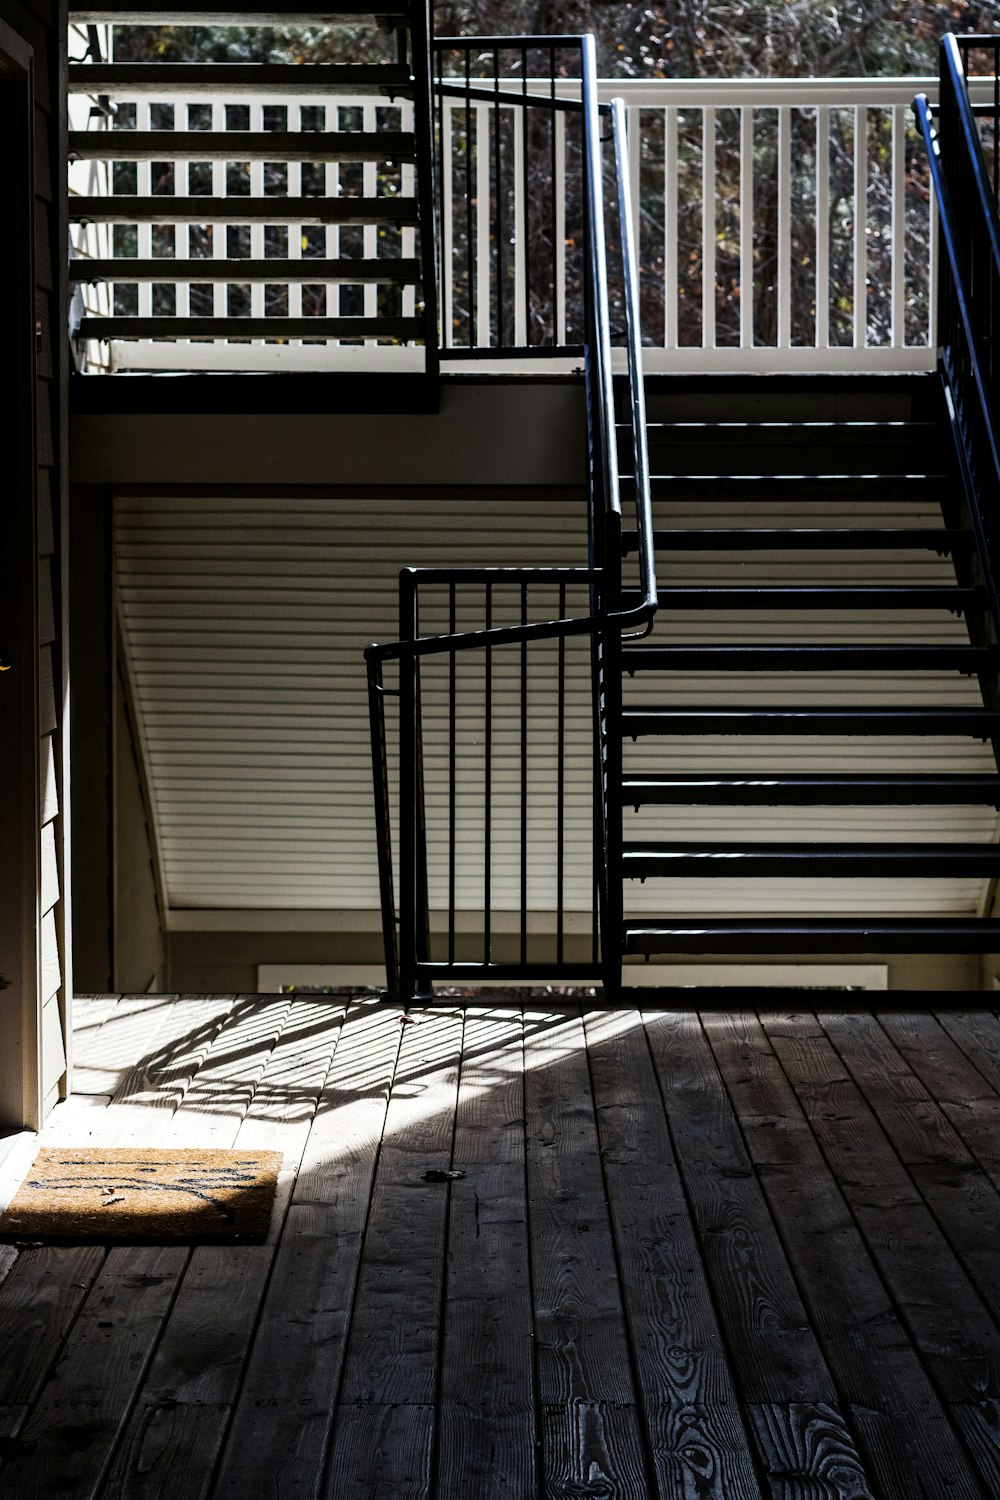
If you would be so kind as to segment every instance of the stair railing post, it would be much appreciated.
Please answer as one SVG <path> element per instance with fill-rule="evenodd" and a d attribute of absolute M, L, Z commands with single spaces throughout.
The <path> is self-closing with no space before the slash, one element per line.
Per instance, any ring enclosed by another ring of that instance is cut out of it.
<path fill-rule="evenodd" d="M 398 987 L 400 998 L 410 1000 L 417 990 L 418 936 L 417 910 L 418 806 L 418 730 L 417 657 L 405 652 L 400 657 L 399 698 L 399 886 L 400 890 Z M 405 568 L 400 574 L 399 593 L 399 640 L 403 642 L 416 640 L 417 630 L 416 578 L 412 571 Z"/>
<path fill-rule="evenodd" d="M 434 145 L 435 115 L 433 73 L 433 17 L 431 0 L 412 0 L 410 33 L 412 53 L 414 124 L 416 141 L 418 208 L 420 224 L 420 255 L 424 314 L 425 368 L 428 375 L 436 379 L 440 371 L 440 344 L 438 326 L 437 247 L 440 230 L 437 212 L 438 189 Z"/>

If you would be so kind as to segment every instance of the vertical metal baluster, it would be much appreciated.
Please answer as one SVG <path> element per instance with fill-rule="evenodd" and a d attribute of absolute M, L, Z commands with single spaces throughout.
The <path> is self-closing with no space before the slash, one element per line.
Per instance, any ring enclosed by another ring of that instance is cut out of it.
<path fill-rule="evenodd" d="M 817 348 L 825 349 L 829 343 L 829 321 L 830 299 L 829 274 L 830 186 L 829 160 L 830 156 L 830 109 L 826 106 L 819 106 L 816 113 L 816 220 L 815 291 L 816 310 L 815 343 Z"/>
<path fill-rule="evenodd" d="M 497 301 L 497 330 L 496 347 L 501 348 L 505 346 L 504 313 L 504 269 L 503 226 L 504 220 L 502 196 L 503 187 L 501 165 L 501 137 L 499 59 L 498 49 L 493 49 L 494 75 L 494 176 L 496 200 L 496 273 Z"/>
<path fill-rule="evenodd" d="M 484 761 L 484 948 L 483 961 L 488 966 L 491 960 L 491 872 L 492 808 L 492 648 L 487 646 L 485 650 L 484 672 L 485 676 Z M 492 628 L 492 605 L 493 583 L 486 582 L 485 630 Z"/>
<path fill-rule="evenodd" d="M 753 153 L 754 113 L 752 104 L 740 108 L 740 348 L 751 348 L 754 342 L 754 285 L 753 262 L 754 219 L 753 202 Z"/>
<path fill-rule="evenodd" d="M 453 648 L 449 653 L 449 867 L 448 964 L 453 965 L 455 961 L 456 889 L 456 722 L 457 706 L 456 653 Z M 449 586 L 449 631 L 453 636 L 456 632 L 456 584 L 452 581 Z"/>
<path fill-rule="evenodd" d="M 400 659 L 399 771 L 399 881 L 400 899 L 399 922 L 399 991 L 404 1000 L 413 997 L 416 985 L 416 743 L 416 659 L 402 655 Z M 400 607 L 399 640 L 411 640 L 416 636 L 414 579 L 412 573 L 404 572 L 400 578 Z"/>
<path fill-rule="evenodd" d="M 1000 198 L 1000 49 L 994 41 L 993 50 L 993 198 Z"/>
<path fill-rule="evenodd" d="M 905 347 L 905 236 L 906 120 L 906 105 L 892 106 L 891 186 L 891 345 L 895 348 Z"/>
<path fill-rule="evenodd" d="M 414 660 L 415 749 L 416 875 L 415 893 L 416 955 L 418 965 L 432 959 L 430 928 L 426 806 L 424 764 L 421 674 L 421 661 L 418 655 Z M 414 578 L 413 628 L 415 638 L 420 634 L 418 580 Z"/>
<path fill-rule="evenodd" d="M 389 993 L 397 993 L 399 985 L 397 937 L 393 883 L 391 828 L 388 781 L 387 745 L 382 666 L 379 660 L 369 660 L 367 664 L 370 732 L 375 800 L 376 840 L 381 898 L 383 943 Z M 400 670 L 406 670 L 401 661 Z"/>
<path fill-rule="evenodd" d="M 679 275 L 678 252 L 678 110 L 673 106 L 664 108 L 664 133 L 665 141 L 664 176 L 664 347 L 675 348 L 678 343 L 678 283 Z"/>
<path fill-rule="evenodd" d="M 524 205 L 522 232 L 524 244 L 523 256 L 524 288 L 524 310 L 525 342 L 529 347 L 532 343 L 531 316 L 531 256 L 530 251 L 531 229 L 531 200 L 529 178 L 530 117 L 527 102 L 521 105 L 520 113 L 523 119 L 522 148 L 522 194 Z M 526 48 L 522 48 L 522 96 L 526 101 L 528 90 L 528 57 Z"/>
<path fill-rule="evenodd" d="M 564 345 L 567 341 L 566 250 L 566 114 L 560 111 L 555 121 L 556 138 L 555 197 L 555 253 L 557 268 L 555 295 L 555 336 L 557 344 Z"/>
<path fill-rule="evenodd" d="M 556 962 L 561 965 L 564 960 L 564 882 L 565 801 L 565 690 L 566 637 L 561 634 L 558 641 L 557 738 L 557 907 Z M 559 587 L 559 617 L 563 619 L 567 617 L 566 598 L 566 585 L 564 580 Z"/>
<path fill-rule="evenodd" d="M 513 345 L 521 349 L 528 344 L 526 275 L 528 220 L 529 207 L 525 195 L 524 164 L 526 153 L 526 108 L 515 104 L 510 112 L 513 129 L 513 146 L 511 168 L 512 203 L 513 285 L 512 293 Z"/>
<path fill-rule="evenodd" d="M 556 345 L 558 341 L 558 210 L 556 195 L 557 171 L 557 122 L 555 70 L 555 49 L 553 45 L 549 49 L 550 102 L 549 120 L 550 130 L 551 212 L 550 220 L 551 242 L 552 344 Z"/>
<path fill-rule="evenodd" d="M 527 641 L 522 639 L 520 652 L 521 702 L 521 793 L 520 828 L 520 964 L 525 967 L 527 962 L 527 891 L 528 771 L 528 727 L 527 704 L 528 680 Z M 526 625 L 528 621 L 528 603 L 527 582 L 521 582 L 521 624 Z"/>
<path fill-rule="evenodd" d="M 854 110 L 854 344 L 857 349 L 866 348 L 867 332 L 867 140 L 867 106 L 858 104 Z"/>
<path fill-rule="evenodd" d="M 445 116 L 448 105 L 443 93 L 437 91 L 436 103 L 437 125 L 436 133 L 438 212 L 438 284 L 440 289 L 441 323 L 441 347 L 448 348 L 451 344 L 451 332 L 449 323 L 450 289 L 448 278 L 448 231 L 450 227 L 450 218 L 446 223 L 446 206 L 450 201 L 450 179 L 446 185 L 444 144 L 445 128 Z M 442 60 L 439 71 L 443 74 L 444 66 Z"/>
<path fill-rule="evenodd" d="M 716 340 L 716 147 L 716 110 L 706 106 L 703 110 L 702 209 L 702 344 L 704 348 L 714 349 Z"/>
<path fill-rule="evenodd" d="M 490 271 L 491 249 L 490 178 L 490 105 L 477 102 L 476 111 L 476 324 L 475 345 L 490 348 L 491 340 L 491 284 Z"/>
<path fill-rule="evenodd" d="M 475 342 L 474 324 L 475 310 L 475 260 L 473 230 L 473 147 L 472 114 L 470 87 L 470 51 L 465 52 L 465 185 L 466 207 L 466 247 L 468 346 L 472 347 Z"/>
<path fill-rule="evenodd" d="M 791 153 L 791 106 L 778 106 L 778 222 L 777 275 L 778 311 L 777 348 L 790 349 L 792 340 L 791 231 L 791 180 L 792 176 Z"/>
<path fill-rule="evenodd" d="M 440 150 L 440 172 L 442 209 L 440 218 L 441 260 L 442 348 L 454 347 L 454 301 L 455 251 L 454 200 L 454 142 L 453 127 L 454 111 L 450 100 L 442 98 L 441 105 Z"/>

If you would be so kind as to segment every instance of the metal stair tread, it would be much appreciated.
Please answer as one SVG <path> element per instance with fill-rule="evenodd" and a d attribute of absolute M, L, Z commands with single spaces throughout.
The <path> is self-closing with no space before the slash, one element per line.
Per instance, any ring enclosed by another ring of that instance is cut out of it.
<path fill-rule="evenodd" d="M 622 776 L 621 799 L 624 804 L 664 804 L 686 806 L 821 806 L 896 805 L 913 806 L 946 804 L 1000 806 L 1000 775 L 980 773 L 836 773 L 788 772 L 732 772 L 697 774 L 629 773 Z"/>
<path fill-rule="evenodd" d="M 922 737 L 947 734 L 972 735 L 977 738 L 1000 737 L 1000 714 L 983 708 L 951 707 L 928 709 L 924 707 L 858 708 L 830 707 L 737 707 L 715 708 L 678 706 L 669 708 L 655 707 L 629 707 L 622 711 L 622 736 L 631 738 L 652 734 L 749 734 L 778 735 L 837 734 L 868 736 L 907 734 Z"/>
<path fill-rule="evenodd" d="M 948 585 L 781 585 L 677 586 L 660 584 L 659 601 L 661 609 L 810 608 L 918 609 L 943 608 L 958 611 L 985 606 L 986 596 L 983 588 Z M 624 590 L 623 597 L 627 600 L 633 596 L 633 590 Z"/>
<path fill-rule="evenodd" d="M 827 670 L 958 670 L 969 673 L 997 669 L 1000 654 L 997 647 L 966 645 L 767 645 L 742 644 L 723 646 L 711 645 L 623 646 L 622 667 L 628 673 L 655 670 L 764 671 Z"/>
<path fill-rule="evenodd" d="M 623 873 L 628 879 L 677 874 L 741 878 L 748 874 L 810 876 L 825 876 L 841 874 L 920 875 L 925 872 L 958 876 L 1000 875 L 1000 846 L 994 843 L 802 842 L 684 841 L 624 842 L 622 855 Z"/>
<path fill-rule="evenodd" d="M 880 952 L 995 951 L 1000 944 L 1000 919 L 992 918 L 918 916 L 914 917 L 825 917 L 805 918 L 789 917 L 626 920 L 623 925 L 622 953 L 762 953 L 831 952 L 858 951 Z"/>
<path fill-rule="evenodd" d="M 659 551 L 794 550 L 931 550 L 943 554 L 960 550 L 971 550 L 976 543 L 970 531 L 942 527 L 832 528 L 760 528 L 721 528 L 655 528 L 653 545 Z M 622 555 L 630 555 L 638 549 L 638 533 L 630 528 L 622 533 Z"/>

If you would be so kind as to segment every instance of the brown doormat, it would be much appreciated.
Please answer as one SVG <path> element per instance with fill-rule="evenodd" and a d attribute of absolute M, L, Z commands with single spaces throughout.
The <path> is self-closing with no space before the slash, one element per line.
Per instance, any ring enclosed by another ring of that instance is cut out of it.
<path fill-rule="evenodd" d="M 267 1234 L 282 1152 L 264 1151 L 90 1147 L 77 1149 L 41 1148 L 27 1177 L 0 1220 L 0 1236 L 22 1240 L 48 1239 L 147 1242 L 202 1240 L 246 1241 L 263 1239 Z"/>

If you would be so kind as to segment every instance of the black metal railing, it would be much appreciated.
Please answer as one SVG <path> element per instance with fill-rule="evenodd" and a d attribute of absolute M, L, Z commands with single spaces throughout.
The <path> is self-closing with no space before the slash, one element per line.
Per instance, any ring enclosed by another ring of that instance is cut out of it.
<path fill-rule="evenodd" d="M 586 256 L 582 160 L 584 120 L 580 50 L 574 39 L 526 36 L 517 38 L 437 39 L 434 45 L 434 74 L 439 281 L 442 288 L 442 345 L 450 355 L 529 356 L 582 353 L 585 321 L 584 290 Z"/>
<path fill-rule="evenodd" d="M 977 129 L 985 166 L 992 185 L 994 202 L 1000 201 L 1000 154 L 997 149 L 1000 136 L 1000 35 L 957 35 L 949 40 L 957 49 L 964 79 L 983 78 L 992 83 L 992 97 L 988 99 L 979 98 L 969 106 L 977 124 Z"/>
<path fill-rule="evenodd" d="M 405 569 L 400 577 L 400 640 L 366 650 L 386 968 L 389 990 L 408 998 L 437 980 L 530 979 L 544 981 L 594 979 L 616 989 L 621 963 L 620 650 L 623 634 L 645 632 L 657 608 L 638 314 L 638 278 L 627 177 L 624 110 L 598 103 L 593 38 L 443 41 L 442 49 L 468 49 L 468 90 L 474 89 L 471 55 L 491 57 L 505 48 L 575 50 L 579 63 L 579 208 L 582 239 L 582 334 L 588 426 L 588 505 L 587 566 L 537 568 Z M 624 303 L 639 575 L 622 591 L 622 529 L 611 340 L 602 122 L 610 125 Z M 522 89 L 509 95 L 526 110 L 565 108 L 566 100 Z M 387 703 L 397 705 L 395 798 Z M 490 275 L 504 282 L 507 250 L 497 248 Z M 398 662 L 398 686 L 385 683 L 385 663 Z M 504 192 L 502 145 L 492 193 Z M 484 181 L 479 167 L 461 189 L 470 194 Z M 399 811 L 395 866 L 392 834 L 394 802 Z M 493 331 L 511 326 L 505 316 L 493 321 Z M 496 900 L 498 880 L 507 896 Z"/>
<path fill-rule="evenodd" d="M 993 39 L 947 36 L 942 40 L 940 102 L 933 110 L 924 95 L 913 102 L 918 124 L 926 143 L 939 215 L 941 249 L 938 286 L 938 343 L 972 524 L 976 532 L 994 627 L 1000 636 L 1000 614 L 996 583 L 1000 561 L 1000 446 L 998 442 L 998 362 L 1000 355 L 1000 235 L 995 188 L 988 173 L 975 112 L 969 97 L 964 58 Z"/>

